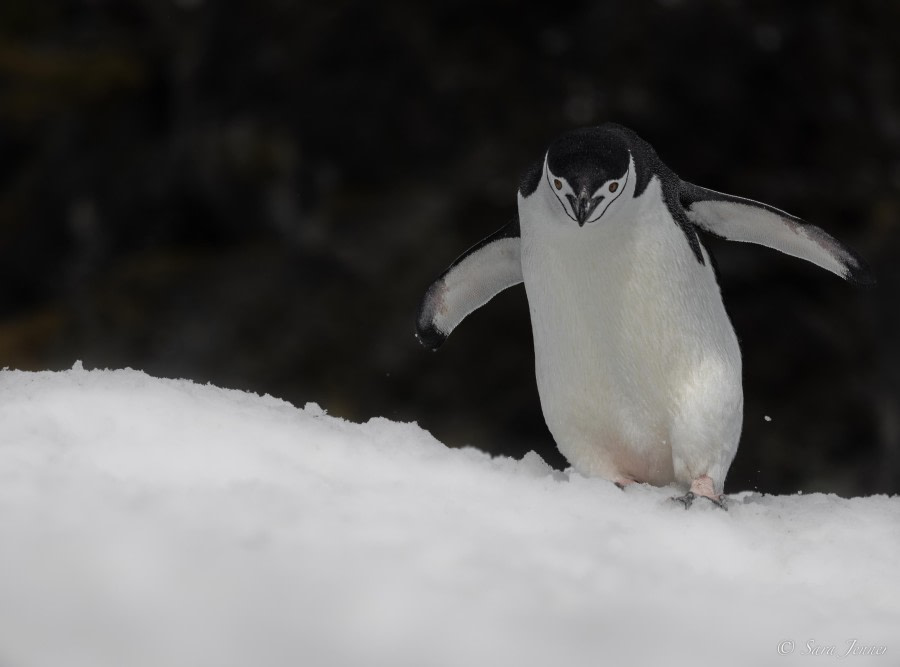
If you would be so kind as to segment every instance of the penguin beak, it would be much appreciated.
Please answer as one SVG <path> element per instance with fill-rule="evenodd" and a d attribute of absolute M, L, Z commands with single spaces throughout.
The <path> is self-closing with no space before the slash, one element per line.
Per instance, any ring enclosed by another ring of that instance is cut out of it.
<path fill-rule="evenodd" d="M 586 191 L 582 191 L 577 199 L 569 194 L 569 200 L 575 214 L 575 217 L 580 227 L 582 227 L 599 204 L 605 198 L 602 195 L 592 199 Z"/>

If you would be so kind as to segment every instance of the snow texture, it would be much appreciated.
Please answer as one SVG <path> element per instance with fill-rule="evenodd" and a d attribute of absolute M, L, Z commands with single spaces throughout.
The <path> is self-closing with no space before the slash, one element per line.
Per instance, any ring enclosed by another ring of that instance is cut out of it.
<path fill-rule="evenodd" d="M 900 499 L 893 497 L 840 498 L 832 495 L 772 496 L 736 493 L 727 513 L 699 500 L 689 512 L 669 499 L 677 490 L 634 485 L 622 491 L 609 482 L 553 471 L 534 453 L 519 461 L 488 456 L 473 449 L 450 450 L 417 426 L 376 419 L 360 425 L 330 417 L 314 404 L 301 410 L 275 398 L 156 378 L 132 370 L 86 372 L 78 366 L 63 373 L 3 371 L 0 379 L 0 664 L 6 667 L 436 666 L 759 665 L 826 664 L 833 658 L 807 654 L 812 650 L 843 652 L 849 640 L 884 648 L 882 655 L 848 656 L 847 665 L 899 665 L 900 653 Z"/>

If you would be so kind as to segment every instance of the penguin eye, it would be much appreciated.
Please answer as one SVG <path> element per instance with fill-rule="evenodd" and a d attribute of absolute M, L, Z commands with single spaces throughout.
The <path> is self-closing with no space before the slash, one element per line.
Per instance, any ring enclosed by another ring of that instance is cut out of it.
<path fill-rule="evenodd" d="M 558 191 L 562 189 L 562 184 L 560 180 L 558 179 L 554 179 L 554 185 Z"/>
<path fill-rule="evenodd" d="M 610 192 L 614 192 L 618 189 L 618 185 L 620 185 L 616 182 L 614 182 L 609 185 L 609 188 L 608 188 Z"/>

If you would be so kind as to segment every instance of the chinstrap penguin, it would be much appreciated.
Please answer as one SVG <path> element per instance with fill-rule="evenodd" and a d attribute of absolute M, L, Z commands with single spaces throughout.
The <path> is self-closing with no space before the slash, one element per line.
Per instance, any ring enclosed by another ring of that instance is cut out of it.
<path fill-rule="evenodd" d="M 518 193 L 518 218 L 465 252 L 429 287 L 418 311 L 417 336 L 424 345 L 435 350 L 467 315 L 506 288 L 524 282 L 532 323 L 537 384 L 544 417 L 562 455 L 582 474 L 606 478 L 621 486 L 636 482 L 663 486 L 675 483 L 688 490 L 679 500 L 688 508 L 695 497 L 704 496 L 724 508 L 723 484 L 739 443 L 743 413 L 741 356 L 737 338 L 725 310 L 716 276 L 698 230 L 732 241 L 756 243 L 808 261 L 850 281 L 863 284 L 874 282 L 860 258 L 825 232 L 767 204 L 712 191 L 681 180 L 636 133 L 620 125 L 610 123 L 569 132 L 556 139 L 523 178 Z"/>

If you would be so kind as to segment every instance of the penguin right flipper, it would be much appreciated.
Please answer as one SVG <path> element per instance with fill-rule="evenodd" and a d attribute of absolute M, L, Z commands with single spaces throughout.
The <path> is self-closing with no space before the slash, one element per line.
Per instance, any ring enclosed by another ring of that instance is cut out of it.
<path fill-rule="evenodd" d="M 498 293 L 523 281 L 521 268 L 519 223 L 518 218 L 463 253 L 428 289 L 419 308 L 417 318 L 417 338 L 426 348 L 437 349 L 461 321 L 472 312 L 485 304 Z"/>
<path fill-rule="evenodd" d="M 699 228 L 727 240 L 759 244 L 810 262 L 851 282 L 862 285 L 873 285 L 875 280 L 863 261 L 853 252 L 821 229 L 785 212 L 763 203 L 710 190 L 681 180 L 680 187 L 681 204 L 689 220 Z"/>

